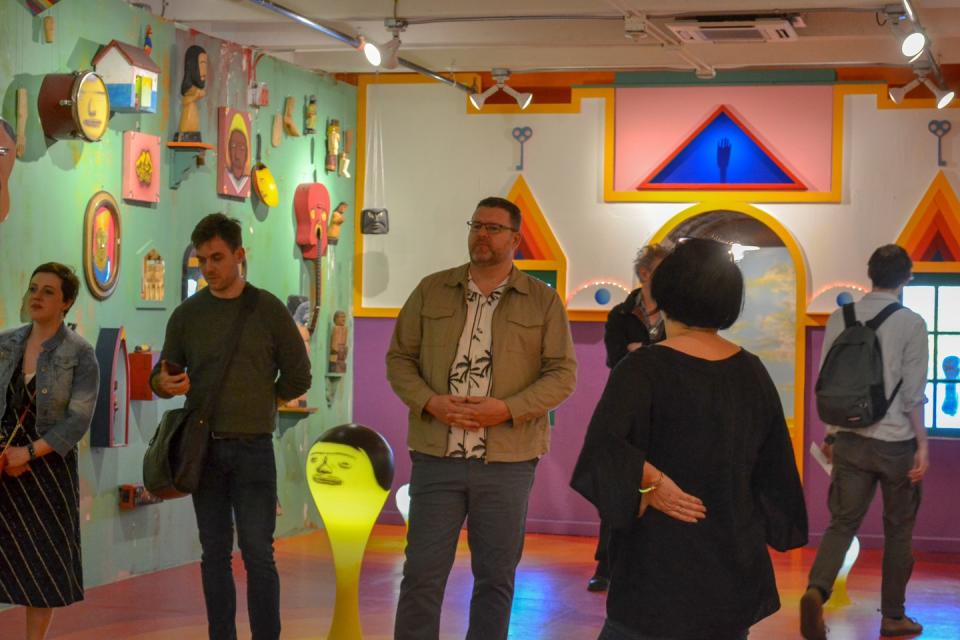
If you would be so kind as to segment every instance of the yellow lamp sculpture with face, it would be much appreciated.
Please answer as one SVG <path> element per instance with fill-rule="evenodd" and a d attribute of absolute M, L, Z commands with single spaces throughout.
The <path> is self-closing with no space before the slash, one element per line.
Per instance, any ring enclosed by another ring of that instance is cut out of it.
<path fill-rule="evenodd" d="M 359 579 L 363 556 L 370 533 L 387 497 L 393 479 L 394 463 L 392 450 L 384 438 L 367 426 L 348 424 L 333 428 L 318 439 L 309 450 L 306 473 L 311 493 L 325 526 L 332 550 L 336 577 L 336 599 L 333 618 L 327 640 L 360 640 L 362 636 L 359 614 Z"/>

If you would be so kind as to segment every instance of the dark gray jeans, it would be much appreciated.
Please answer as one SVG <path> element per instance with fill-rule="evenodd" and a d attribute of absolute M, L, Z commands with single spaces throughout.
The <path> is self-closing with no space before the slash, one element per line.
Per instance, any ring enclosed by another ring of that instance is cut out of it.
<path fill-rule="evenodd" d="M 878 483 L 881 488 L 883 503 L 884 547 L 882 570 L 881 611 L 884 616 L 895 617 L 904 616 L 905 591 L 913 568 L 912 533 L 921 499 L 921 487 L 911 483 L 907 475 L 913 464 L 917 445 L 915 440 L 891 442 L 862 437 L 848 432 L 840 432 L 833 447 L 833 471 L 828 502 L 832 520 L 820 544 L 809 578 L 809 585 L 829 594 L 850 544 L 870 506 Z"/>
<path fill-rule="evenodd" d="M 438 639 L 441 608 L 446 583 L 453 564 L 460 530 L 466 518 L 474 584 L 471 601 L 467 640 L 503 640 L 507 638 L 514 588 L 515 571 L 522 554 L 528 498 L 532 486 L 537 460 L 515 463 L 485 463 L 481 461 L 438 457 L 412 452 L 413 465 L 410 486 L 410 508 L 405 561 L 395 624 L 395 640 L 434 640 Z"/>

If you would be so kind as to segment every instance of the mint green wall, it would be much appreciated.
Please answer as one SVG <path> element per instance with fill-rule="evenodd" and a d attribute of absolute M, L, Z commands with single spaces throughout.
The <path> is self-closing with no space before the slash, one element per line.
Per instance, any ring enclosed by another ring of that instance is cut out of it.
<path fill-rule="evenodd" d="M 271 118 L 281 112 L 285 95 L 297 97 L 297 122 L 302 131 L 300 112 L 305 94 L 318 95 L 320 127 L 329 116 L 339 118 L 345 131 L 356 126 L 356 89 L 268 57 L 257 66 L 257 80 L 268 82 L 271 104 L 257 111 L 246 106 L 247 71 L 241 47 L 196 34 L 177 32 L 175 26 L 119 0 L 64 0 L 39 17 L 33 17 L 20 0 L 0 0 L 0 115 L 16 126 L 15 92 L 18 87 L 28 87 L 30 107 L 27 156 L 17 162 L 11 181 L 12 203 L 9 217 L 0 226 L 0 329 L 18 326 L 20 301 L 34 266 L 49 259 L 66 262 L 82 276 L 82 223 L 87 200 L 100 188 L 109 191 L 121 204 L 122 248 L 119 281 L 113 297 L 97 302 L 84 287 L 68 319 L 78 323 L 78 331 L 93 344 L 101 327 L 125 326 L 129 345 L 147 343 L 159 350 L 167 317 L 180 301 L 180 263 L 194 224 L 209 212 L 222 211 L 242 221 L 251 282 L 285 300 L 288 294 L 306 292 L 310 279 L 294 242 L 293 192 L 298 184 L 313 181 L 315 164 L 318 180 L 329 188 L 334 205 L 342 199 L 351 205 L 339 244 L 326 259 L 322 317 L 312 341 L 315 365 L 309 403 L 320 411 L 301 423 L 281 417 L 276 443 L 282 516 L 278 520 L 277 535 L 288 535 L 320 523 L 304 480 L 304 461 L 311 442 L 326 428 L 350 421 L 352 387 L 351 374 L 339 379 L 328 409 L 325 364 L 331 314 L 335 308 L 349 309 L 352 275 L 354 180 L 324 173 L 325 134 L 314 134 L 315 152 L 311 157 L 311 137 L 287 138 L 276 149 L 270 144 Z M 85 581 L 88 587 L 198 559 L 195 519 L 188 499 L 121 512 L 117 509 L 117 486 L 141 481 L 141 456 L 163 410 L 180 405 L 179 401 L 131 402 L 129 447 L 91 450 L 85 437 L 80 446 L 81 510 Z M 127 203 L 120 198 L 123 131 L 138 129 L 169 141 L 179 116 L 179 87 L 184 41 L 204 45 L 211 59 L 207 95 L 200 107 L 204 142 L 217 144 L 216 108 L 223 105 L 251 111 L 255 130 L 263 135 L 263 158 L 277 178 L 282 200 L 275 210 L 215 195 L 216 152 L 207 152 L 207 165 L 189 175 L 177 191 L 169 189 L 170 153 L 164 148 L 159 205 L 149 206 Z M 114 38 L 140 46 L 147 23 L 153 26 L 153 59 L 162 67 L 158 114 L 115 114 L 103 140 L 97 143 L 58 141 L 47 147 L 35 106 L 43 75 L 88 68 L 99 47 Z M 155 247 L 166 260 L 166 300 L 162 303 L 139 304 L 141 256 Z M 41 19 L 47 14 L 56 17 L 55 43 L 42 43 Z"/>

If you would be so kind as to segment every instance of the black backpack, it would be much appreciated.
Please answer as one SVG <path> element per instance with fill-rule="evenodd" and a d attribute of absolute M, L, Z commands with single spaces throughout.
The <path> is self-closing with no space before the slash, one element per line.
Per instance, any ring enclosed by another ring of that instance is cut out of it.
<path fill-rule="evenodd" d="M 824 423 L 847 428 L 864 428 L 874 424 L 883 418 L 902 384 L 902 380 L 898 382 L 890 398 L 886 399 L 880 343 L 876 331 L 888 317 L 903 307 L 898 303 L 891 303 L 871 320 L 861 323 L 856 320 L 853 302 L 842 306 L 845 328 L 831 346 L 819 373 L 815 388 L 818 414 Z"/>

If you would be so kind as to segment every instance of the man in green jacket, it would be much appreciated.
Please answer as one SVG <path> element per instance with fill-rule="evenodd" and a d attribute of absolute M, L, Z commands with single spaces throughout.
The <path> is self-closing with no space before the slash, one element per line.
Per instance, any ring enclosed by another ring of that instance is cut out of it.
<path fill-rule="evenodd" d="M 562 300 L 552 288 L 513 267 L 513 257 L 520 242 L 521 215 L 518 207 L 506 199 L 492 197 L 481 200 L 468 224 L 470 263 L 424 277 L 401 310 L 387 357 L 388 378 L 393 389 L 410 409 L 408 443 L 413 461 L 408 541 L 395 628 L 396 640 L 437 639 L 444 588 L 454 560 L 460 528 L 469 515 L 468 537 L 475 580 L 467 640 L 495 640 L 507 638 L 516 567 L 521 557 L 528 499 L 538 459 L 548 451 L 550 430 L 547 413 L 561 403 L 575 388 L 576 364 L 569 326 Z"/>

